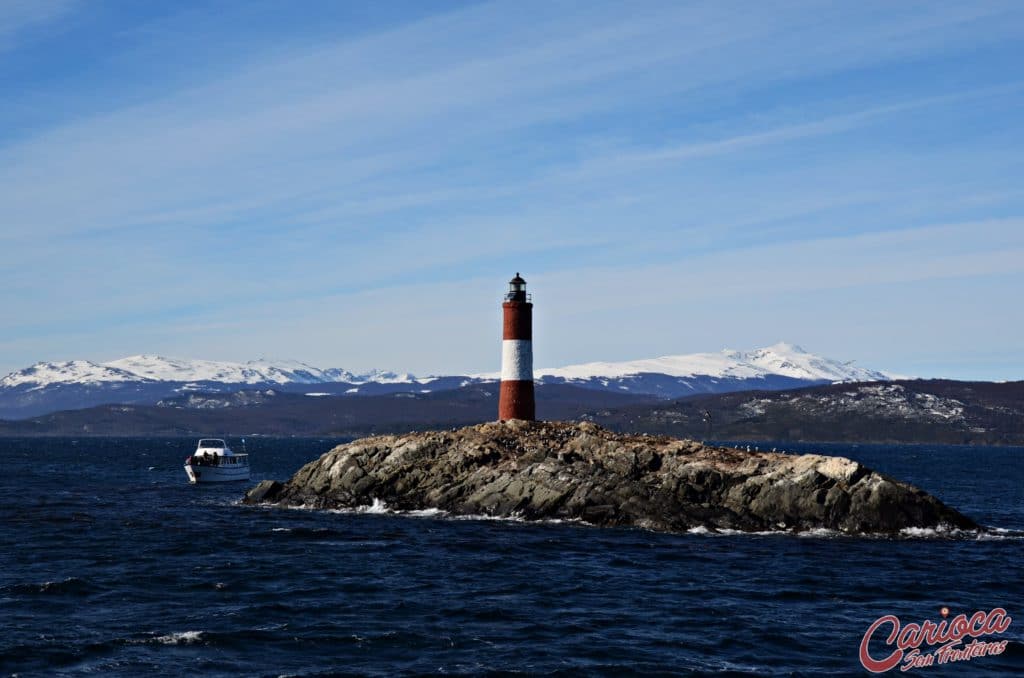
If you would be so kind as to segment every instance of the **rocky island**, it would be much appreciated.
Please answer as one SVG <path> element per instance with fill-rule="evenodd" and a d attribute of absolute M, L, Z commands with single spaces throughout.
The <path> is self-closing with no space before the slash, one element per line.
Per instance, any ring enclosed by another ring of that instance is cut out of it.
<path fill-rule="evenodd" d="M 601 526 L 629 526 L 679 532 L 695 528 L 748 531 L 829 529 L 851 534 L 896 533 L 907 528 L 979 529 L 976 523 L 920 489 L 888 477 L 847 458 L 748 451 L 659 436 L 616 433 L 590 423 L 511 421 L 481 424 L 460 429 L 371 437 L 340 445 L 302 468 L 288 482 L 264 481 L 248 492 L 244 502 L 320 508 L 355 508 L 379 502 L 394 510 L 438 509 L 452 514 L 518 517 L 529 520 L 555 519 L 578 520 Z"/>

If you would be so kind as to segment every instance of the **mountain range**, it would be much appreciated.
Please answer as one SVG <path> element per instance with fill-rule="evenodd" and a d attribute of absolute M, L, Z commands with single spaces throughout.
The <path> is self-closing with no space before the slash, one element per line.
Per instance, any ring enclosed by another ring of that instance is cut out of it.
<path fill-rule="evenodd" d="M 906 380 L 885 382 L 829 384 L 782 391 L 752 391 L 693 395 L 671 400 L 583 388 L 565 384 L 537 385 L 537 415 L 544 420 L 587 420 L 618 431 L 665 434 L 705 440 L 895 442 L 998 445 L 1024 445 L 1024 382 L 989 383 L 940 380 Z M 249 389 L 230 393 L 181 395 L 150 405 L 107 405 L 63 411 L 16 421 L 0 421 L 1 436 L 247 436 L 251 435 L 355 437 L 383 433 L 445 429 L 494 420 L 497 409 L 498 390 L 493 382 L 434 392 L 400 392 L 359 397 L 316 397 L 270 389 Z"/>
<path fill-rule="evenodd" d="M 0 419 L 24 419 L 63 410 L 83 409 L 107 404 L 152 405 L 170 398 L 192 394 L 227 394 L 263 389 L 313 396 L 375 396 L 399 393 L 427 393 L 452 390 L 499 380 L 499 373 L 417 377 L 413 375 L 380 370 L 358 373 L 340 368 L 320 368 L 296 361 L 256 360 L 243 363 L 168 358 L 154 355 L 139 355 L 103 363 L 81 360 L 42 362 L 14 372 L 0 380 Z M 783 343 L 749 351 L 727 350 L 715 353 L 699 353 L 621 362 L 598 362 L 535 370 L 535 380 L 542 385 L 566 385 L 581 389 L 658 399 L 752 390 L 771 391 L 842 382 L 887 381 L 892 375 L 820 356 L 791 344 Z"/>

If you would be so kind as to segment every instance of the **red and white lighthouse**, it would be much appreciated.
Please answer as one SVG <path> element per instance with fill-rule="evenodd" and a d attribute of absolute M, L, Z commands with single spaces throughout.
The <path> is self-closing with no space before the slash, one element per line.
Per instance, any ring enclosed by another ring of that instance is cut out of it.
<path fill-rule="evenodd" d="M 513 419 L 536 420 L 535 407 L 532 350 L 532 302 L 526 291 L 526 283 L 518 274 L 509 282 L 509 290 L 503 303 L 503 328 L 502 361 L 499 407 L 499 420 Z"/>

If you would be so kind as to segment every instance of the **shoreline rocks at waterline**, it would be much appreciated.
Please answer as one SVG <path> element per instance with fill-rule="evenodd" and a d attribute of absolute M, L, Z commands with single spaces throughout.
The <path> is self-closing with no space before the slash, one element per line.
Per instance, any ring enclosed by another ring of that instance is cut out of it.
<path fill-rule="evenodd" d="M 579 520 L 599 526 L 632 526 L 654 530 L 680 532 L 696 528 L 751 531 L 828 529 L 852 534 L 895 533 L 908 528 L 980 529 L 976 523 L 918 488 L 882 475 L 848 458 L 747 451 L 658 436 L 615 433 L 590 423 L 512 421 L 481 424 L 451 431 L 432 431 L 370 437 L 339 446 L 301 468 L 288 482 L 264 481 L 248 492 L 244 501 L 328 509 L 356 508 L 381 502 L 395 510 L 437 509 L 456 515 L 481 515 L 544 519 Z"/>

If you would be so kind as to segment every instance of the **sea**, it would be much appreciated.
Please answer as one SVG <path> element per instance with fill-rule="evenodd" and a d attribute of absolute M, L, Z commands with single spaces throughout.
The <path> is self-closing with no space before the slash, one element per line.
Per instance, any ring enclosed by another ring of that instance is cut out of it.
<path fill-rule="evenodd" d="M 248 438 L 253 482 L 191 487 L 181 467 L 195 440 L 143 438 L 0 438 L 0 673 L 29 676 L 628 675 L 810 676 L 864 675 L 858 648 L 871 623 L 893 614 L 904 624 L 941 621 L 941 607 L 954 615 L 1003 608 L 1013 620 L 1006 632 L 983 640 L 1007 640 L 1002 653 L 908 670 L 922 676 L 1024 676 L 1024 448 L 758 443 L 759 448 L 847 456 L 889 475 L 912 482 L 996 531 L 985 535 L 916 533 L 897 538 L 778 534 L 656 533 L 639 529 L 606 529 L 575 523 L 538 523 L 480 518 L 457 519 L 434 513 L 394 514 L 381 504 L 351 512 L 249 507 L 239 503 L 245 489 L 263 478 L 285 479 L 340 440 Z M 881 631 L 868 645 L 876 659 L 892 652 Z"/>

